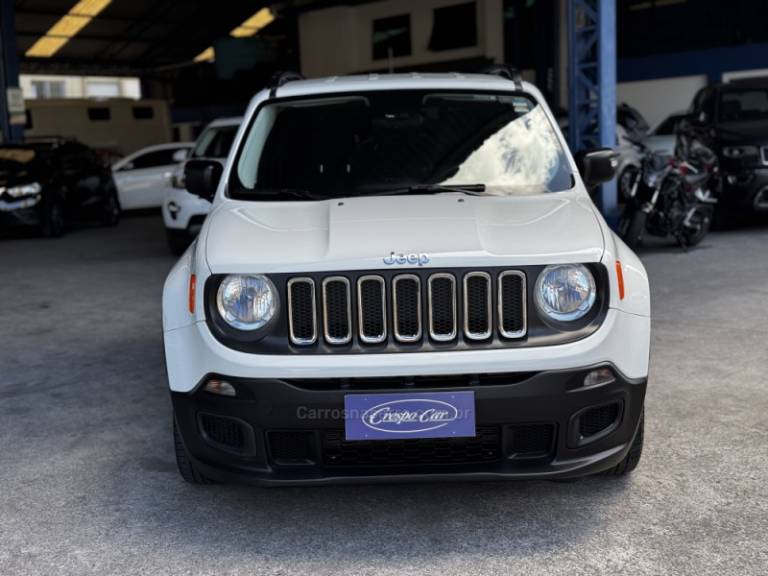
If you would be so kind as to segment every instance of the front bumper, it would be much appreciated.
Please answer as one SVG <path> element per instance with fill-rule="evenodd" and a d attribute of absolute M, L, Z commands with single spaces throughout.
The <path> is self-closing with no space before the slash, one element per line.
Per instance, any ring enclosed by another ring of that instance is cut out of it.
<path fill-rule="evenodd" d="M 41 213 L 40 209 L 42 196 L 38 195 L 16 199 L 10 199 L 6 198 L 0 199 L 0 223 L 7 225 L 31 225 L 38 224 L 41 220 Z"/>
<path fill-rule="evenodd" d="M 723 190 L 718 200 L 720 205 L 729 210 L 748 213 L 753 211 L 758 212 L 768 211 L 768 168 L 733 168 L 724 172 Z"/>
<path fill-rule="evenodd" d="M 191 460 L 204 475 L 214 480 L 261 484 L 303 484 L 460 479 L 567 479 L 601 472 L 618 464 L 628 451 L 637 430 L 643 407 L 647 379 L 628 379 L 615 370 L 614 382 L 585 388 L 584 377 L 594 366 L 578 369 L 524 373 L 496 374 L 488 378 L 467 375 L 463 383 L 454 376 L 446 377 L 447 386 L 441 386 L 439 377 L 410 386 L 392 385 L 383 386 L 371 379 L 303 379 L 299 380 L 222 378 L 234 384 L 238 397 L 224 397 L 205 392 L 200 385 L 190 393 L 172 392 L 176 422 Z M 478 438 L 467 442 L 458 439 L 344 442 L 344 395 L 354 393 L 428 392 L 474 390 Z M 603 409 L 595 427 L 595 409 Z M 598 432 L 582 438 L 583 431 Z"/>
<path fill-rule="evenodd" d="M 195 196 L 185 190 L 176 188 L 166 189 L 164 200 L 161 207 L 161 211 L 165 227 L 171 230 L 181 230 L 189 232 L 193 237 L 197 235 L 205 218 L 213 207 L 210 202 Z"/>

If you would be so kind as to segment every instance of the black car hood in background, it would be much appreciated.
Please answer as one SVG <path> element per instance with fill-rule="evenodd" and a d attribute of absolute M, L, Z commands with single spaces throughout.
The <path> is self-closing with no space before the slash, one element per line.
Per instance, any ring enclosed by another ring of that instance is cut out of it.
<path fill-rule="evenodd" d="M 716 128 L 717 137 L 721 144 L 739 144 L 768 143 L 768 120 L 750 120 L 748 121 L 735 121 L 719 123 Z"/>
<path fill-rule="evenodd" d="M 33 166 L 12 161 L 0 159 L 0 187 L 6 187 L 15 185 L 28 183 L 36 180 L 36 171 Z"/>

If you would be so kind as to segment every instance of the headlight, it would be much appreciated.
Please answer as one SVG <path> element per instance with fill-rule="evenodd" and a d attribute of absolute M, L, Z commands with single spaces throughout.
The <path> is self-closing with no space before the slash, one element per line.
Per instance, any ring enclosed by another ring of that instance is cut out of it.
<path fill-rule="evenodd" d="M 13 198 L 18 198 L 37 195 L 41 192 L 42 188 L 40 184 L 36 182 L 32 183 L 8 188 L 4 192 Z"/>
<path fill-rule="evenodd" d="M 267 325 L 275 315 L 277 310 L 277 293 L 273 283 L 264 275 L 230 275 L 225 277 L 219 287 L 216 300 L 218 312 L 223 320 L 232 327 L 244 331 L 252 331 L 260 329 Z"/>
<path fill-rule="evenodd" d="M 756 146 L 730 146 L 723 148 L 723 154 L 725 157 L 734 159 L 749 156 L 755 156 L 758 154 L 758 150 Z"/>
<path fill-rule="evenodd" d="M 590 311 L 596 301 L 596 286 L 594 277 L 587 267 L 582 265 L 557 265 L 546 267 L 540 274 L 537 280 L 535 288 L 535 298 L 538 309 L 546 316 L 557 321 L 572 321 L 582 318 Z"/>

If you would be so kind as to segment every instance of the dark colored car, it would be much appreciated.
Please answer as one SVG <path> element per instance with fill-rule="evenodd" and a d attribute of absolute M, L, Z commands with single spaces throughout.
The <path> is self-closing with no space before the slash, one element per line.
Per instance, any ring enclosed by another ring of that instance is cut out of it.
<path fill-rule="evenodd" d="M 715 151 L 719 158 L 721 171 L 723 175 L 723 187 L 719 201 L 718 212 L 722 209 L 727 213 L 742 213 L 768 211 L 768 82 L 745 81 L 704 87 L 695 95 L 687 122 L 705 145 Z"/>
<path fill-rule="evenodd" d="M 60 236 L 71 222 L 89 220 L 94 220 L 111 227 L 119 222 L 120 209 L 110 168 L 100 160 L 95 151 L 76 141 L 51 139 L 21 143 L 6 143 L 0 145 L 0 223 L 3 227 L 12 226 L 37 226 L 43 236 L 51 237 Z"/>

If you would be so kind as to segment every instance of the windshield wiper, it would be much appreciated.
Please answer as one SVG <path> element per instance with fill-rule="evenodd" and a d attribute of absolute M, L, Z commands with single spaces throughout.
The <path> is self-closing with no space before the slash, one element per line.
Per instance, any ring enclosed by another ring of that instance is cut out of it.
<path fill-rule="evenodd" d="M 486 189 L 485 184 L 448 185 L 434 184 L 418 184 L 406 187 L 382 190 L 364 194 L 362 195 L 375 195 L 379 196 L 421 194 L 458 193 L 477 196 L 482 196 Z"/>
<path fill-rule="evenodd" d="M 267 196 L 271 197 L 290 196 L 301 199 L 314 200 L 326 199 L 326 196 L 317 194 L 308 189 L 292 188 L 276 188 L 272 189 L 262 189 L 258 190 L 257 196 Z"/>

